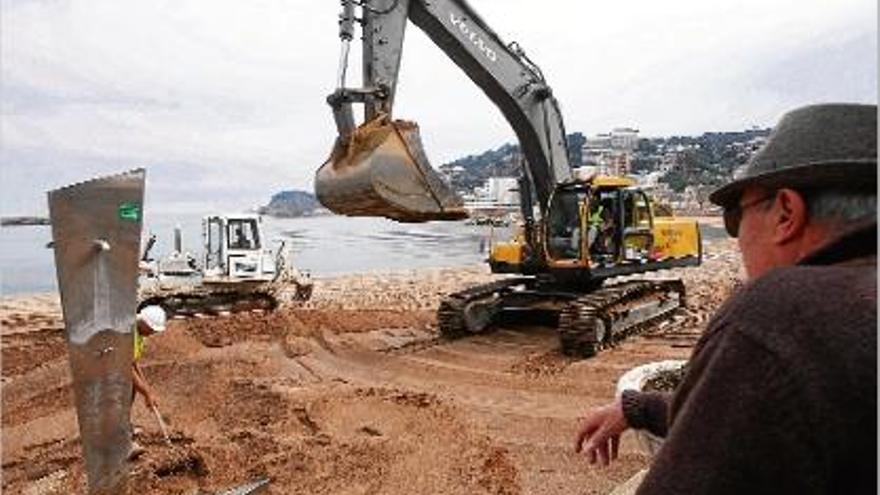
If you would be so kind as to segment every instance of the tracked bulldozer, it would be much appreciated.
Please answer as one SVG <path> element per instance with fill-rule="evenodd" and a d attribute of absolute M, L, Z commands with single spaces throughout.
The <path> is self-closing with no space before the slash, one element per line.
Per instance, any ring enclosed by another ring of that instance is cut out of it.
<path fill-rule="evenodd" d="M 139 307 L 158 305 L 164 308 L 169 315 L 182 317 L 254 310 L 273 310 L 281 304 L 305 301 L 311 297 L 313 284 L 308 274 L 299 271 L 292 265 L 287 247 L 283 242 L 275 251 L 265 248 L 261 216 L 249 214 L 213 215 L 203 218 L 202 225 L 204 251 L 200 258 L 184 250 L 180 228 L 175 228 L 174 251 L 158 259 L 152 259 L 150 253 L 157 239 L 151 235 L 141 257 L 141 274 L 139 280 Z"/>
<path fill-rule="evenodd" d="M 404 222 L 463 219 L 466 215 L 462 201 L 429 164 L 415 123 L 393 119 L 392 112 L 405 29 L 411 20 L 496 104 L 517 135 L 524 159 L 519 187 L 522 226 L 514 240 L 493 246 L 489 261 L 494 273 L 509 274 L 497 281 L 449 295 L 441 304 L 437 314 L 440 331 L 450 338 L 488 330 L 499 315 L 512 311 L 546 311 L 556 316 L 563 352 L 587 356 L 641 329 L 684 303 L 684 287 L 680 280 L 632 280 L 633 275 L 676 267 L 700 265 L 702 255 L 699 229 L 695 221 L 656 216 L 650 198 L 626 178 L 594 176 L 580 178 L 574 174 L 567 155 L 566 134 L 559 105 L 542 73 L 517 43 L 504 44 L 465 0 L 344 0 L 339 29 L 342 47 L 337 89 L 328 97 L 339 133 L 329 158 L 316 174 L 315 189 L 319 200 L 334 213 L 353 216 L 381 216 Z M 345 77 L 356 20 L 362 25 L 363 85 L 359 88 L 346 88 Z M 356 126 L 352 106 L 364 104 L 364 122 Z M 608 284 L 604 281 L 626 276 L 631 279 Z"/>

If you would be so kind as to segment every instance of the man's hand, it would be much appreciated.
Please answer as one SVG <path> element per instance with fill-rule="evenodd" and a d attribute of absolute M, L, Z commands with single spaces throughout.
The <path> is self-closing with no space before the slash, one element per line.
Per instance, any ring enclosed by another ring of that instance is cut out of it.
<path fill-rule="evenodd" d="M 597 457 L 605 467 L 612 461 L 617 459 L 619 446 L 620 436 L 629 426 L 624 415 L 621 401 L 618 399 L 613 402 L 604 406 L 588 411 L 577 434 L 575 444 L 575 451 L 588 456 L 590 464 L 595 464 Z"/>
<path fill-rule="evenodd" d="M 154 409 L 158 407 L 158 402 L 156 396 L 150 389 L 143 394 L 145 403 L 148 408 Z"/>

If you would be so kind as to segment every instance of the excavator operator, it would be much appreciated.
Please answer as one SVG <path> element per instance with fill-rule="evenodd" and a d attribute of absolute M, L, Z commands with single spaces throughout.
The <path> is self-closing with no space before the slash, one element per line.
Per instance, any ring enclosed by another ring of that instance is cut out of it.
<path fill-rule="evenodd" d="M 598 193 L 596 195 L 596 201 L 592 202 L 594 206 L 591 210 L 588 222 L 589 226 L 588 237 L 589 248 L 592 257 L 612 254 L 610 245 L 613 238 L 614 225 L 612 207 L 607 200 L 601 200 Z"/>

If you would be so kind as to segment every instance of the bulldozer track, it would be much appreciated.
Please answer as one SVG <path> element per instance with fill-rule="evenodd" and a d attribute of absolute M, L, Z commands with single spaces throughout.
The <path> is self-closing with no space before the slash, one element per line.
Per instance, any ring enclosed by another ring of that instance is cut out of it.
<path fill-rule="evenodd" d="M 613 345 L 628 337 L 644 332 L 652 323 L 684 305 L 684 284 L 679 280 L 641 280 L 625 282 L 605 287 L 580 297 L 568 304 L 560 313 L 558 329 L 562 351 L 568 355 L 591 357 L 602 349 Z"/>
<path fill-rule="evenodd" d="M 271 311 L 279 307 L 279 302 L 273 293 L 269 291 L 255 291 L 243 294 L 232 291 L 226 291 L 202 292 L 196 292 L 153 296 L 145 299 L 140 303 L 139 307 L 155 304 L 164 308 L 170 318 L 191 318 L 200 315 L 219 315 L 225 313 L 238 313 L 251 311 L 257 309 Z"/>

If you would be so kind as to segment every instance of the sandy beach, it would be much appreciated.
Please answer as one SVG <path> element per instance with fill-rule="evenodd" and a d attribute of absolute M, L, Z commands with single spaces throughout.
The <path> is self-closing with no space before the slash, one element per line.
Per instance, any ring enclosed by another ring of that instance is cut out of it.
<path fill-rule="evenodd" d="M 705 244 L 704 265 L 695 269 L 670 270 L 661 276 L 679 276 L 686 282 L 688 305 L 671 319 L 591 359 L 577 360 L 561 355 L 553 328 L 528 323 L 454 341 L 437 338 L 435 312 L 442 295 L 493 278 L 486 267 L 442 268 L 317 278 L 313 299 L 303 306 L 283 308 L 271 313 L 173 321 L 167 332 L 149 339 L 144 365 L 172 431 L 173 446 L 165 446 L 154 418 L 139 400 L 133 408 L 133 422 L 145 430 L 139 440 L 148 451 L 132 464 L 132 486 L 140 493 L 212 494 L 266 475 L 272 480 L 267 493 L 354 494 L 370 493 L 503 494 L 605 494 L 648 464 L 631 434 L 624 437 L 620 461 L 608 468 L 592 468 L 571 448 L 578 418 L 586 409 L 611 400 L 617 378 L 631 367 L 650 361 L 687 357 L 712 313 L 742 277 L 735 241 L 717 240 Z M 2 358 L 2 464 L 4 493 L 55 494 L 82 492 L 85 483 L 60 308 L 54 294 L 0 299 Z"/>

